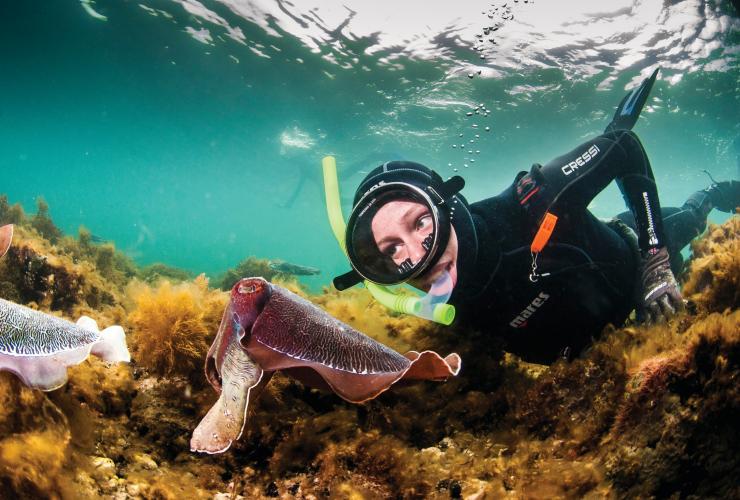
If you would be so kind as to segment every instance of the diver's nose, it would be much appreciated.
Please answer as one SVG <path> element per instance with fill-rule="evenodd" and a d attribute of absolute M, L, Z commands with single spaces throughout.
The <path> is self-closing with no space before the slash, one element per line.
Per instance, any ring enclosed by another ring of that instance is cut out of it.
<path fill-rule="evenodd" d="M 407 247 L 409 253 L 409 257 L 415 266 L 422 261 L 426 254 L 426 251 L 423 247 L 420 241 L 413 241 L 408 243 Z"/>

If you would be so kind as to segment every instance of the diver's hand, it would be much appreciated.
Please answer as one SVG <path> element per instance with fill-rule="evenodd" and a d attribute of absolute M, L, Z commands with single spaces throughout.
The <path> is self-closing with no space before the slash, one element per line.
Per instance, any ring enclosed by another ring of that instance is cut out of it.
<path fill-rule="evenodd" d="M 639 317 L 647 323 L 660 322 L 666 320 L 684 308 L 684 303 L 676 280 L 670 268 L 669 255 L 666 248 L 662 247 L 654 253 L 649 253 L 643 258 L 641 274 L 642 291 L 639 306 Z"/>

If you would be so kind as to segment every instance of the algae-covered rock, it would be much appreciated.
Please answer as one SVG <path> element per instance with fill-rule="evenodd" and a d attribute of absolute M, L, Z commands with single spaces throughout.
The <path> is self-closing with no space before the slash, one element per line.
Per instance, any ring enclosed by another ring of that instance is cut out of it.
<path fill-rule="evenodd" d="M 706 497 L 733 498 L 740 494 L 739 476 L 740 458 L 736 452 L 740 447 L 737 423 L 740 419 L 740 388 L 737 383 L 740 378 L 740 310 L 724 315 L 714 314 L 693 324 L 685 334 L 692 339 L 687 347 L 645 361 L 631 380 L 611 435 L 611 443 L 605 458 L 610 478 L 618 489 L 628 496 L 649 496 L 694 495 L 701 499 Z"/>
<path fill-rule="evenodd" d="M 221 290 L 228 291 L 232 288 L 237 281 L 245 277 L 262 277 L 270 282 L 279 273 L 270 268 L 268 259 L 260 259 L 254 256 L 249 256 L 238 264 L 235 268 L 227 270 L 217 281 L 217 285 Z"/>
<path fill-rule="evenodd" d="M 0 492 L 6 497 L 37 498 L 58 497 L 64 489 L 63 468 L 71 436 L 66 416 L 48 399 L 44 393 L 26 388 L 15 376 L 5 372 L 0 372 Z"/>
<path fill-rule="evenodd" d="M 740 305 L 740 216 L 734 216 L 722 225 L 710 225 L 706 236 L 693 242 L 691 246 L 693 254 L 688 278 L 682 290 L 685 297 L 694 301 L 703 309 L 709 312 L 720 312 L 727 309 L 736 310 Z"/>

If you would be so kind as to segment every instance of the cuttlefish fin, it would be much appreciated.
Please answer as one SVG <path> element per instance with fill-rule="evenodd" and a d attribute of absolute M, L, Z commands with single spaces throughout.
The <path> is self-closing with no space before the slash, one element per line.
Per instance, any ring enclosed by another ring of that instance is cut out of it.
<path fill-rule="evenodd" d="M 227 346 L 220 372 L 222 378 L 221 383 L 221 393 L 217 401 L 194 430 L 190 443 L 191 451 L 212 454 L 221 453 L 227 450 L 235 440 L 239 439 L 244 429 L 250 398 L 257 395 L 260 388 L 264 387 L 271 376 L 271 372 L 265 373 L 259 365 L 253 361 L 237 342 L 232 340 Z M 265 381 L 261 384 L 263 377 Z"/>
<path fill-rule="evenodd" d="M 131 358 L 126 342 L 126 337 L 124 331 L 120 325 L 113 325 L 103 330 L 100 334 L 99 340 L 92 345 L 90 352 L 94 355 L 109 363 L 120 362 L 130 362 Z M 86 316 L 81 316 L 77 322 L 78 326 L 98 331 L 97 323 L 93 319 Z"/>
<path fill-rule="evenodd" d="M 424 351 L 420 353 L 416 351 L 410 351 L 403 355 L 412 362 L 411 366 L 404 375 L 403 379 L 414 380 L 445 380 L 451 376 L 457 376 L 461 366 L 461 359 L 459 355 L 455 353 L 450 354 L 444 358 L 434 351 Z"/>
<path fill-rule="evenodd" d="M 2 257 L 8 250 L 11 244 L 13 235 L 13 230 L 14 226 L 11 224 L 7 224 L 0 227 L 0 257 Z"/>

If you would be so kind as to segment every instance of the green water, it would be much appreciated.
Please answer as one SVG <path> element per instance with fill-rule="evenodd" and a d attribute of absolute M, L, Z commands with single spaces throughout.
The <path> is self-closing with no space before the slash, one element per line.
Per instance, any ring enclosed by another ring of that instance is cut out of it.
<path fill-rule="evenodd" d="M 623 93 L 658 64 L 663 70 L 648 108 L 636 126 L 653 163 L 663 205 L 680 205 L 691 192 L 707 185 L 706 168 L 718 179 L 738 178 L 740 133 L 738 49 L 740 22 L 731 2 L 585 2 L 507 2 L 513 18 L 482 38 L 483 52 L 475 51 L 477 35 L 494 22 L 487 15 L 506 2 L 472 2 L 452 7 L 449 2 L 354 2 L 346 8 L 339 2 L 306 3 L 114 0 L 83 4 L 72 0 L 0 2 L 0 191 L 33 213 L 37 195 L 47 199 L 55 223 L 72 235 L 82 224 L 144 264 L 160 262 L 215 276 L 251 254 L 322 268 L 322 275 L 304 280 L 313 287 L 329 283 L 332 275 L 349 269 L 326 222 L 319 160 L 326 154 L 337 155 L 344 194 L 351 194 L 364 173 L 386 158 L 416 160 L 451 176 L 456 168 L 468 183 L 464 193 L 471 202 L 497 193 L 534 162 L 544 163 L 602 130 Z M 622 200 L 612 186 L 594 201 L 593 211 L 604 218 L 623 210 Z M 492 112 L 487 116 L 465 116 L 482 102 Z M 367 164 L 350 173 L 341 169 L 364 158 Z M 459 150 L 460 141 L 472 140 L 471 154 Z"/>

